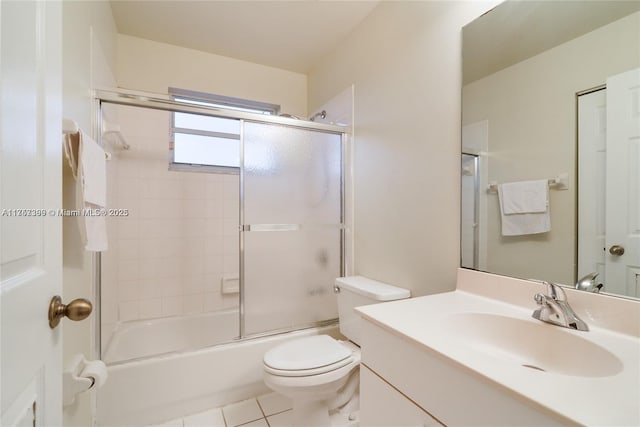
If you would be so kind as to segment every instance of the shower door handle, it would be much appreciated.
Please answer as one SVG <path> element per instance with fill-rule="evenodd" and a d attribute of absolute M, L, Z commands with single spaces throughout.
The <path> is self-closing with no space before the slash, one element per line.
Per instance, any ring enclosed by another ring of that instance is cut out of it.
<path fill-rule="evenodd" d="M 297 231 L 301 228 L 300 224 L 246 224 L 241 226 L 241 231 Z"/>

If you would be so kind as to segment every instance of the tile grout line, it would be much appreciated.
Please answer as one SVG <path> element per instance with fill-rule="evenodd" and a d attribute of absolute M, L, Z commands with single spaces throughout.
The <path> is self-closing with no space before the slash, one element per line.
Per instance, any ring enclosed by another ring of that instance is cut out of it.
<path fill-rule="evenodd" d="M 263 415 L 263 418 L 267 424 L 267 427 L 270 427 L 270 425 L 266 414 L 258 398 L 256 396 L 256 403 L 257 403 L 259 408 Z"/>
<path fill-rule="evenodd" d="M 219 410 L 223 418 L 223 420 L 225 427 L 229 427 L 227 422 L 225 414 L 221 405 L 219 408 Z"/>

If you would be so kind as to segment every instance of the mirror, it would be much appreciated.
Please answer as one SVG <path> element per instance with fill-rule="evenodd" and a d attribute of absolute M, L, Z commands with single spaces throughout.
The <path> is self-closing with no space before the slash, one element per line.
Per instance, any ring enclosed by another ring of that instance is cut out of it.
<path fill-rule="evenodd" d="M 461 266 L 518 278 L 546 280 L 574 287 L 579 278 L 597 271 L 596 284 L 603 283 L 602 293 L 640 298 L 640 103 L 640 1 L 518 1 L 508 0 L 463 28 L 462 150 Z"/>

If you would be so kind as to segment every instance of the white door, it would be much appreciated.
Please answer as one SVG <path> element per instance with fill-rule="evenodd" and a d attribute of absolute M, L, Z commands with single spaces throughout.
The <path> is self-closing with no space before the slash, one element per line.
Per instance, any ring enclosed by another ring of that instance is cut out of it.
<path fill-rule="evenodd" d="M 61 425 L 62 412 L 61 395 L 61 356 L 62 328 L 49 328 L 47 315 L 49 302 L 54 295 L 61 294 L 61 219 L 48 212 L 61 206 L 61 2 L 37 1 L 4 1 L 0 3 L 1 34 L 0 67 L 0 202 L 0 300 L 0 393 L 2 426 Z"/>
<path fill-rule="evenodd" d="M 606 155 L 606 88 L 598 91 L 578 96 L 578 197 L 578 279 L 592 272 L 599 272 L 598 283 L 607 283 L 605 267 L 605 211 Z M 604 291 L 609 291 L 608 287 L 604 287 Z"/>
<path fill-rule="evenodd" d="M 606 276 L 605 289 L 609 292 L 640 297 L 640 68 L 611 77 L 607 81 L 607 137 L 606 232 Z"/>

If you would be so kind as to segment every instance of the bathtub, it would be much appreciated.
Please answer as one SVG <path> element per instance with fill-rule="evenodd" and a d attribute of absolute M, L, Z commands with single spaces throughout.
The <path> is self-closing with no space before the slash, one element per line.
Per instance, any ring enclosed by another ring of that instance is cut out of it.
<path fill-rule="evenodd" d="M 128 322 L 122 323 L 116 327 L 103 353 L 102 360 L 107 364 L 114 364 L 154 356 L 203 348 L 218 344 L 231 342 L 237 339 L 239 328 L 239 313 L 238 309 L 225 310 L 194 315 Z"/>
<path fill-rule="evenodd" d="M 184 348 L 194 348 L 188 340 L 178 341 L 180 345 L 169 345 L 169 337 L 150 337 L 150 331 L 188 331 L 188 336 L 196 341 L 208 335 L 206 318 L 199 327 L 191 318 L 161 319 L 124 325 L 115 332 L 105 352 L 114 362 L 107 361 L 108 380 L 97 392 L 96 418 L 98 427 L 140 426 L 158 423 L 257 396 L 269 392 L 262 378 L 262 358 L 265 352 L 276 345 L 296 337 L 325 334 L 340 338 L 337 323 L 323 327 L 306 329 L 258 338 L 247 339 L 184 352 Z M 145 350 L 146 344 L 165 354 L 159 356 L 145 357 L 150 351 Z M 125 349 L 125 344 L 133 344 L 133 349 Z M 236 329 L 232 332 L 237 333 L 237 311 L 235 311 Z"/>

